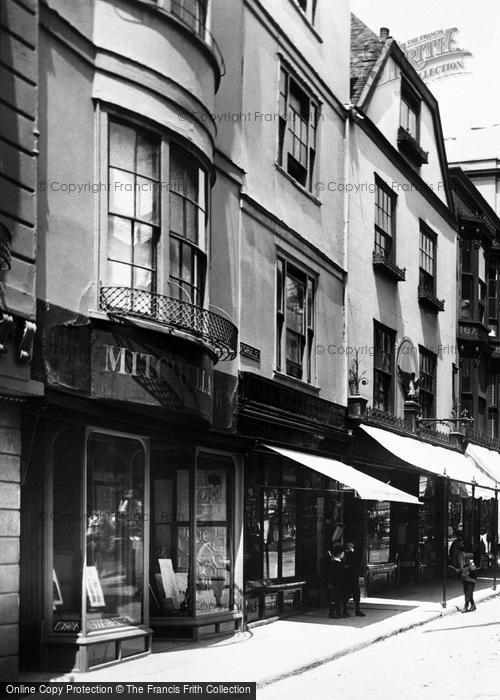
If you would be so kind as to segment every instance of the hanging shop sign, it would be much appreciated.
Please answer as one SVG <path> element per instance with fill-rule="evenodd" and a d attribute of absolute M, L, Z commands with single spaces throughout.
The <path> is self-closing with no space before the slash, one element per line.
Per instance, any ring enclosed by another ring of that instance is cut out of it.
<path fill-rule="evenodd" d="M 414 38 L 401 45 L 401 48 L 410 62 L 417 71 L 421 79 L 425 82 L 448 77 L 466 72 L 466 58 L 472 56 L 471 52 L 458 46 L 456 39 L 458 28 L 441 29 Z"/>
<path fill-rule="evenodd" d="M 160 407 L 173 411 L 194 414 L 211 422 L 213 405 L 213 360 L 208 354 L 198 350 L 188 358 L 165 348 L 151 345 L 131 334 L 106 331 L 93 329 L 91 340 L 91 397 L 101 398 Z"/>

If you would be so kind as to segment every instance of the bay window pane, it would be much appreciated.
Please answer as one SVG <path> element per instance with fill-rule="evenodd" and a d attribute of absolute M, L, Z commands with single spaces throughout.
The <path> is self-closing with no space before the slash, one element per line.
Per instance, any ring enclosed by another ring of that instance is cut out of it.
<path fill-rule="evenodd" d="M 185 234 L 186 238 L 196 244 L 198 243 L 198 230 L 197 217 L 198 211 L 197 206 L 190 202 L 186 200 L 185 205 Z"/>
<path fill-rule="evenodd" d="M 170 194 L 170 231 L 184 238 L 184 217 L 183 198 L 176 193 L 172 192 Z"/>
<path fill-rule="evenodd" d="M 137 133 L 137 159 L 136 170 L 138 174 L 153 179 L 157 179 L 159 176 L 159 149 L 158 142 L 145 133 Z"/>
<path fill-rule="evenodd" d="M 113 168 L 109 169 L 109 212 L 133 218 L 135 209 L 134 202 L 135 197 L 134 190 L 134 174 Z"/>
<path fill-rule="evenodd" d="M 109 165 L 127 170 L 134 171 L 135 167 L 135 129 L 115 122 L 110 122 L 109 129 Z"/>
<path fill-rule="evenodd" d="M 136 179 L 136 218 L 145 221 L 153 223 L 158 223 L 158 208 L 157 204 L 158 196 L 156 185 L 153 181 L 137 176 Z"/>
<path fill-rule="evenodd" d="M 109 281 L 112 286 L 119 286 L 130 287 L 132 282 L 132 267 L 129 265 L 110 261 L 108 264 L 108 277 Z"/>
<path fill-rule="evenodd" d="M 139 290 L 152 291 L 152 274 L 150 270 L 142 269 L 144 268 L 134 267 L 134 273 L 133 288 Z M 149 297 L 147 301 L 148 307 L 151 303 L 151 300 Z"/>
<path fill-rule="evenodd" d="M 135 224 L 134 241 L 134 247 L 133 256 L 134 264 L 138 266 L 153 268 L 153 229 L 149 226 L 142 224 Z"/>
<path fill-rule="evenodd" d="M 116 261 L 120 261 L 130 263 L 132 262 L 132 224 L 130 220 L 114 216 L 109 216 L 108 221 L 108 257 Z"/>

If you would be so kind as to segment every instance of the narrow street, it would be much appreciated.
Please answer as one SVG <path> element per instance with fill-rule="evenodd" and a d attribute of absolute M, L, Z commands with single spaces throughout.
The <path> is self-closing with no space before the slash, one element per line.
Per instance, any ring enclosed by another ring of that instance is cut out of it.
<path fill-rule="evenodd" d="M 392 700 L 403 697 L 407 700 L 457 698 L 500 698 L 500 600 L 493 599 L 479 605 L 474 613 L 449 615 L 376 644 L 305 673 L 268 686 L 258 692 L 259 700 L 292 700 L 306 697 L 316 700 L 328 700 L 335 697 L 341 700 Z"/>

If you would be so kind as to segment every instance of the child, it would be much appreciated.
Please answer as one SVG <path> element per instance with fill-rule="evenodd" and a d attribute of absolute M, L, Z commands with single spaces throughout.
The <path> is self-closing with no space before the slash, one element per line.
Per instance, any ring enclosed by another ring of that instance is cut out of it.
<path fill-rule="evenodd" d="M 473 559 L 473 554 L 467 552 L 464 556 L 464 564 L 461 569 L 461 577 L 464 593 L 465 602 L 463 612 L 475 611 L 476 607 L 473 598 L 473 594 L 477 576 L 477 571 Z"/>
<path fill-rule="evenodd" d="M 349 613 L 343 609 L 345 598 L 344 568 L 342 562 L 344 555 L 344 550 L 342 545 L 337 543 L 333 545 L 331 552 L 331 559 L 329 563 L 328 577 L 328 581 L 330 592 L 330 606 L 329 617 L 335 619 L 339 619 L 343 617 L 350 617 Z"/>

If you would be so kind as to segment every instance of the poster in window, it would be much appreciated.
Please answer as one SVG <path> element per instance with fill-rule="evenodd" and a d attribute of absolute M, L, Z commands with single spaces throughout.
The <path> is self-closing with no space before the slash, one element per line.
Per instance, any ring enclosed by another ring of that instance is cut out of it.
<path fill-rule="evenodd" d="M 53 569 L 53 609 L 55 610 L 59 605 L 63 605 L 63 600 L 61 591 L 57 576 L 55 569 Z"/>
<path fill-rule="evenodd" d="M 196 499 L 197 519 L 203 521 L 225 521 L 227 517 L 226 508 L 226 471 L 223 469 L 205 469 L 197 471 L 196 482 Z"/>
<path fill-rule="evenodd" d="M 88 566 L 86 569 L 86 574 L 85 578 L 86 582 L 86 589 L 90 607 L 94 608 L 105 607 L 106 605 L 101 584 L 96 566 Z"/>
<path fill-rule="evenodd" d="M 180 604 L 177 587 L 177 583 L 171 559 L 158 559 L 161 575 L 161 579 L 166 600 L 172 599 L 171 600 L 175 609 L 179 609 Z"/>

